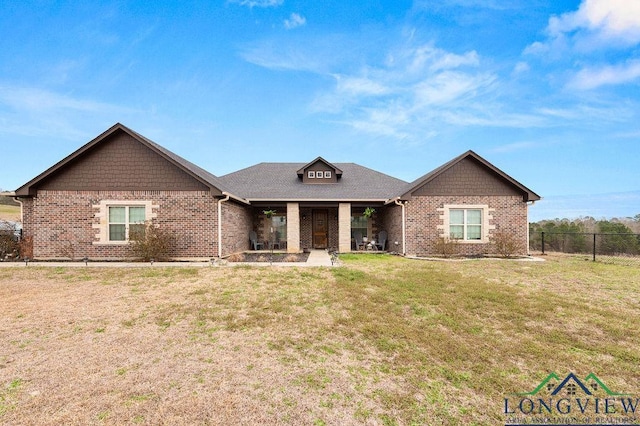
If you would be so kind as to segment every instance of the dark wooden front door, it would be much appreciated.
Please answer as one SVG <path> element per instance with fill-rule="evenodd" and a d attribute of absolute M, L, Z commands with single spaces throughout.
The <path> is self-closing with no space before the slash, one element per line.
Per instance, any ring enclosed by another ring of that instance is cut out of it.
<path fill-rule="evenodd" d="M 313 249 L 323 249 L 327 248 L 328 238 L 328 225 L 327 221 L 328 217 L 328 210 L 313 210 L 313 223 L 312 227 L 313 239 Z"/>

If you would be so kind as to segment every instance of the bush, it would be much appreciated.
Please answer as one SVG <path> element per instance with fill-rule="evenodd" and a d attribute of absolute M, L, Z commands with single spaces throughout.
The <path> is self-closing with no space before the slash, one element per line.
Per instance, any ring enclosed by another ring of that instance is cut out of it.
<path fill-rule="evenodd" d="M 0 221 L 0 261 L 18 258 L 20 248 L 19 245 L 19 232 L 15 223 L 6 221 Z"/>
<path fill-rule="evenodd" d="M 440 237 L 436 242 L 434 247 L 437 254 L 447 258 L 458 254 L 459 252 L 458 241 L 450 239 L 446 237 Z"/>
<path fill-rule="evenodd" d="M 502 231 L 498 231 L 492 234 L 490 239 L 493 246 L 495 252 L 503 257 L 507 258 L 521 253 L 523 252 L 523 245 L 513 233 Z"/>
<path fill-rule="evenodd" d="M 130 241 L 130 249 L 132 253 L 136 258 L 140 258 L 144 261 L 164 261 L 169 259 L 169 254 L 175 242 L 174 234 L 156 225 L 151 222 L 147 222 L 143 228 L 141 227 L 136 233 L 131 230 Z"/>

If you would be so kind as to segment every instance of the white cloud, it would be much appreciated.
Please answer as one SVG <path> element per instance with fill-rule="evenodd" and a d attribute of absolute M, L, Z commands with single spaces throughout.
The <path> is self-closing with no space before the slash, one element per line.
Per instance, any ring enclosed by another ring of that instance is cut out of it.
<path fill-rule="evenodd" d="M 640 2 L 632 0 L 584 0 L 577 11 L 550 18 L 548 29 L 549 33 L 554 36 L 582 29 L 599 32 L 602 37 L 620 39 L 635 43 L 640 42 Z"/>
<path fill-rule="evenodd" d="M 606 85 L 615 85 L 628 83 L 640 78 L 640 60 L 633 60 L 622 64 L 598 67 L 591 67 L 580 70 L 569 84 L 569 87 L 579 89 L 587 90 L 597 88 Z"/>
<path fill-rule="evenodd" d="M 361 96 L 375 96 L 389 93 L 392 90 L 384 84 L 373 80 L 367 77 L 353 77 L 349 76 L 335 75 L 336 81 L 337 82 L 336 91 L 342 94 Z"/>
<path fill-rule="evenodd" d="M 515 66 L 514 65 L 513 73 L 516 74 L 520 74 L 528 72 L 530 69 L 530 67 L 528 63 L 522 61 L 518 62 L 517 62 Z"/>
<path fill-rule="evenodd" d="M 275 7 L 279 6 L 283 4 L 284 0 L 228 0 L 230 4 L 231 3 L 237 4 L 251 8 L 256 7 L 264 8 L 271 7 Z"/>
<path fill-rule="evenodd" d="M 493 152 L 502 153 L 511 152 L 530 149 L 535 147 L 539 144 L 529 141 L 522 141 L 520 142 L 516 142 L 508 144 L 501 145 L 496 147 L 492 149 Z"/>
<path fill-rule="evenodd" d="M 18 134 L 30 136 L 55 135 L 70 139 L 76 139 L 80 137 L 86 137 L 86 133 L 80 129 L 88 122 L 94 120 L 108 120 L 108 117 L 117 117 L 113 122 L 129 115 L 141 112 L 134 109 L 112 104 L 74 97 L 38 88 L 26 87 L 0 86 L 0 124 L 0 132 L 7 134 Z"/>
<path fill-rule="evenodd" d="M 559 54 L 566 49 L 574 49 L 586 52 L 598 49 L 624 48 L 640 43 L 640 2 L 636 0 L 583 0 L 578 10 L 550 17 L 546 31 L 549 38 L 543 42 L 537 41 L 525 48 L 525 53 L 534 54 L 554 53 Z"/>
<path fill-rule="evenodd" d="M 286 29 L 293 29 L 298 27 L 303 26 L 306 24 L 306 18 L 296 13 L 292 13 L 289 18 L 284 20 L 284 25 Z"/>
<path fill-rule="evenodd" d="M 359 131 L 398 139 L 411 144 L 417 139 L 424 140 L 425 136 L 437 134 L 442 127 L 451 125 L 460 126 L 524 127 L 540 126 L 545 123 L 544 118 L 536 114 L 505 113 L 500 103 L 494 101 L 499 88 L 497 75 L 487 70 L 480 70 L 481 58 L 475 51 L 451 52 L 426 44 L 401 48 L 387 53 L 385 62 L 376 67 L 366 66 L 355 72 L 333 75 L 336 83 L 332 90 L 318 95 L 312 106 L 316 112 L 331 114 L 343 114 L 350 118 L 338 121 Z"/>

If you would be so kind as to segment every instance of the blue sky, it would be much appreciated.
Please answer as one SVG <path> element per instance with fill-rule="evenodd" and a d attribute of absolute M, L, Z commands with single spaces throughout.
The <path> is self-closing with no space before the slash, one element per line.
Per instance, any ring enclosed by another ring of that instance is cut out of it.
<path fill-rule="evenodd" d="M 118 121 L 219 176 L 262 161 L 308 162 L 319 155 L 332 162 L 354 162 L 411 181 L 470 148 L 545 198 L 530 209 L 531 220 L 588 215 L 599 217 L 633 216 L 640 212 L 640 0 L 534 0 L 352 1 L 229 0 L 223 1 L 99 1 L 0 1 L 0 146 L 4 160 L 0 164 L 0 189 L 14 190 Z"/>

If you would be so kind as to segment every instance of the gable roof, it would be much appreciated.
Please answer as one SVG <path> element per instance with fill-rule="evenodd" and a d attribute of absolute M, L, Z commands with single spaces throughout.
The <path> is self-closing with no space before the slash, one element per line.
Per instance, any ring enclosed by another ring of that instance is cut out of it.
<path fill-rule="evenodd" d="M 209 188 L 212 192 L 222 194 L 229 195 L 236 199 L 245 202 L 241 197 L 233 196 L 228 189 L 217 177 L 196 165 L 168 150 L 120 123 L 117 123 L 104 132 L 80 148 L 22 186 L 15 191 L 16 196 L 28 196 L 32 194 L 32 189 L 49 177 L 57 173 L 76 160 L 82 157 L 94 148 L 116 133 L 121 131 L 126 133 L 142 144 L 156 153 L 166 160 Z"/>
<path fill-rule="evenodd" d="M 320 156 L 315 159 L 305 165 L 304 165 L 296 172 L 299 177 L 303 175 L 305 170 L 310 167 L 314 165 L 315 163 L 320 162 L 324 163 L 329 168 L 333 169 L 337 177 L 341 177 L 342 173 L 343 174 L 342 170 L 337 167 L 333 164 L 330 163 Z"/>
<path fill-rule="evenodd" d="M 224 184 L 251 202 L 257 201 L 353 201 L 386 202 L 392 194 L 400 192 L 408 183 L 404 181 L 354 163 L 339 163 L 331 165 L 342 172 L 342 177 L 337 184 L 313 185 L 304 184 L 298 177 L 298 172 L 318 160 L 308 163 L 262 163 L 218 177 Z"/>
<path fill-rule="evenodd" d="M 424 175 L 409 184 L 398 198 L 403 199 L 410 199 L 413 192 L 429 183 L 465 159 L 472 158 L 483 166 L 489 172 L 493 174 L 522 194 L 524 201 L 536 201 L 541 199 L 541 197 L 523 185 L 489 162 L 473 151 L 470 150 L 466 152 Z"/>

